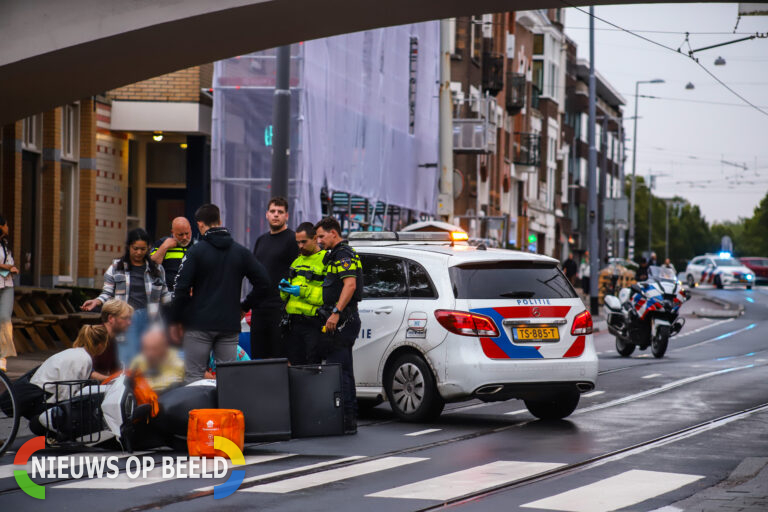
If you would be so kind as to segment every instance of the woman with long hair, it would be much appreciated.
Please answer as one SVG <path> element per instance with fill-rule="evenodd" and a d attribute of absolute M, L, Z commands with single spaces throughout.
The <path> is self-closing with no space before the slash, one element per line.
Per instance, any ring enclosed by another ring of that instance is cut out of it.
<path fill-rule="evenodd" d="M 14 299 L 14 286 L 13 277 L 19 273 L 9 247 L 9 228 L 6 219 L 0 214 L 0 370 L 7 371 L 7 357 L 17 356 L 13 340 L 12 315 Z"/>
<path fill-rule="evenodd" d="M 163 267 L 151 260 L 149 256 L 151 241 L 148 234 L 141 227 L 128 232 L 124 256 L 114 261 L 104 274 L 104 285 L 101 295 L 84 303 L 81 309 L 89 311 L 101 306 L 112 298 L 124 301 L 134 308 L 134 314 L 131 323 L 122 341 L 118 343 L 118 352 L 120 360 L 124 367 L 128 367 L 134 356 L 139 353 L 141 337 L 151 323 L 159 318 L 160 305 L 169 303 L 172 297 L 166 285 Z"/>

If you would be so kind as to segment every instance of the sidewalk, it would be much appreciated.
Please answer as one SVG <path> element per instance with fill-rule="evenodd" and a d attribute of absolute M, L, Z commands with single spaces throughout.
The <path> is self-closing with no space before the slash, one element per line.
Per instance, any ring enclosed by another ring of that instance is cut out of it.
<path fill-rule="evenodd" d="M 768 457 L 750 457 L 742 461 L 730 475 L 727 479 L 712 487 L 703 490 L 684 500 L 656 510 L 655 512 L 674 512 L 685 511 L 708 512 L 733 512 L 737 511 L 752 512 L 765 512 L 768 508 Z"/>

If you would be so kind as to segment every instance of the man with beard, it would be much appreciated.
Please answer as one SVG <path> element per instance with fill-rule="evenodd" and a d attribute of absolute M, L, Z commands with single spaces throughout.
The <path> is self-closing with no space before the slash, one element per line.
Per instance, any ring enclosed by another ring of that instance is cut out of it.
<path fill-rule="evenodd" d="M 322 285 L 325 278 L 325 268 L 324 259 L 326 252 L 320 249 L 316 242 L 313 223 L 305 222 L 298 226 L 295 237 L 300 255 L 292 263 L 288 272 L 288 279 L 283 279 L 279 286 L 281 297 L 285 304 L 285 315 L 282 323 L 285 334 L 285 351 L 292 365 L 297 365 L 320 362 L 318 353 L 324 321 L 318 314 L 318 308 L 323 305 Z"/>
<path fill-rule="evenodd" d="M 173 219 L 171 229 L 171 236 L 164 237 L 156 242 L 153 249 L 150 253 L 150 258 L 157 264 L 163 266 L 165 273 L 166 283 L 169 291 L 173 292 L 176 278 L 181 263 L 187 251 L 193 245 L 191 226 L 189 221 L 184 217 L 177 217 Z"/>
<path fill-rule="evenodd" d="M 257 239 L 253 252 L 257 260 L 266 268 L 270 281 L 270 286 L 267 296 L 252 310 L 251 323 L 251 332 L 260 333 L 260 336 L 252 337 L 252 353 L 255 358 L 285 357 L 281 340 L 280 321 L 283 307 L 278 288 L 280 281 L 287 278 L 290 264 L 298 255 L 295 233 L 287 227 L 288 214 L 288 202 L 283 197 L 273 197 L 268 204 L 266 215 L 270 230 Z"/>

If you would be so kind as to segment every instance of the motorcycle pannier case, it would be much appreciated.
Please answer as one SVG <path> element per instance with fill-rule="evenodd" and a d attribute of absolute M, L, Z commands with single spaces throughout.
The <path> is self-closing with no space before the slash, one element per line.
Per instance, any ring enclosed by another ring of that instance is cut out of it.
<path fill-rule="evenodd" d="M 340 435 L 344 433 L 342 398 L 341 389 L 341 374 L 340 365 L 336 364 L 324 365 L 290 366 L 289 370 L 292 436 L 296 438 L 301 437 Z"/>
<path fill-rule="evenodd" d="M 214 449 L 214 437 L 219 436 L 231 440 L 242 451 L 244 444 L 244 416 L 241 411 L 230 409 L 197 409 L 190 411 L 187 436 L 189 456 L 210 457 L 218 456 L 228 458 L 227 454 L 222 451 Z"/>
<path fill-rule="evenodd" d="M 289 397 L 288 366 L 288 359 L 267 359 L 263 360 L 230 362 L 217 364 L 217 391 L 219 407 L 241 410 L 245 417 L 245 439 L 249 441 L 285 440 L 291 438 L 291 425 Z"/>

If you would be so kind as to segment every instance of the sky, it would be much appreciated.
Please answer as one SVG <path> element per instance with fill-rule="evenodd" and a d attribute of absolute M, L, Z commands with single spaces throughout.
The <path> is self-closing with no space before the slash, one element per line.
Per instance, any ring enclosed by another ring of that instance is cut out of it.
<path fill-rule="evenodd" d="M 748 106 L 717 82 L 688 57 L 684 32 L 690 32 L 689 45 L 695 49 L 740 38 L 756 32 L 768 33 L 768 16 L 742 17 L 734 34 L 737 18 L 737 4 L 690 4 L 603 6 L 594 7 L 596 16 L 674 49 L 684 46 L 683 55 L 667 50 L 595 19 L 595 68 L 625 97 L 624 117 L 634 116 L 634 88 L 637 80 L 664 79 L 664 84 L 640 84 L 636 171 L 638 176 L 658 175 L 654 194 L 661 197 L 680 196 L 699 206 L 707 222 L 735 221 L 740 217 L 749 217 L 768 190 L 768 38 L 751 40 L 696 53 L 701 64 L 754 105 L 762 107 L 764 114 Z M 578 44 L 578 58 L 589 58 L 589 15 L 570 7 L 566 13 L 566 34 Z M 628 140 L 625 173 L 631 176 L 633 123 L 627 119 L 625 126 Z M 726 61 L 725 66 L 715 66 L 714 61 L 721 55 Z M 696 87 L 690 91 L 685 88 L 690 81 Z M 639 31 L 670 31 L 675 33 L 656 33 Z M 718 32 L 718 34 L 700 34 L 696 32 Z M 651 95 L 659 98 L 645 98 L 641 95 Z"/>

